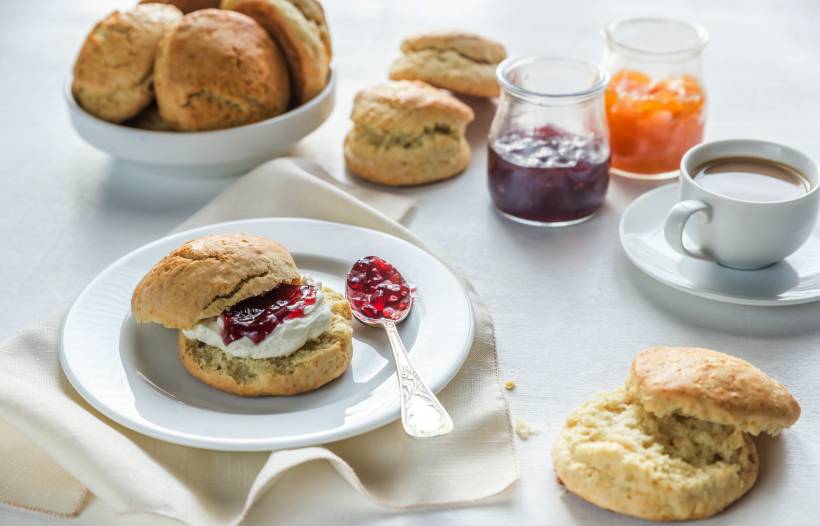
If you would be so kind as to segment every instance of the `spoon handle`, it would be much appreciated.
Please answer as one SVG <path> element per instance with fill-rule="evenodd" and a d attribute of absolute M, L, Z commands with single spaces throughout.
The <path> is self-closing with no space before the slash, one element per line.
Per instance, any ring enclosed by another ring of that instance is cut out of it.
<path fill-rule="evenodd" d="M 419 438 L 432 437 L 449 433 L 453 430 L 453 423 L 450 416 L 434 394 L 425 384 L 415 369 L 402 342 L 395 323 L 389 320 L 383 320 L 382 324 L 388 335 L 396 364 L 398 378 L 401 395 L 401 417 L 403 426 L 408 435 Z"/>

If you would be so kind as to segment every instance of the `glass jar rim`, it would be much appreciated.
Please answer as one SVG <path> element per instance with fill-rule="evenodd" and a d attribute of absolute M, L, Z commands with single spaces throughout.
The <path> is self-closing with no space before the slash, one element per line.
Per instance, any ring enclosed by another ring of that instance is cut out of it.
<path fill-rule="evenodd" d="M 607 43 L 612 46 L 632 53 L 661 60 L 667 60 L 692 56 L 700 52 L 709 43 L 709 35 L 704 27 L 696 23 L 669 17 L 633 17 L 631 18 L 617 18 L 612 20 L 602 29 L 602 33 Z M 616 35 L 617 29 L 626 24 L 634 24 L 636 23 L 673 23 L 691 29 L 696 38 L 693 44 L 670 50 L 655 50 L 620 42 Z"/>
<path fill-rule="evenodd" d="M 501 62 L 496 69 L 496 77 L 504 91 L 521 98 L 543 102 L 554 101 L 570 101 L 591 98 L 604 90 L 610 81 L 610 75 L 608 71 L 596 63 L 582 58 L 559 56 L 542 56 L 532 55 L 530 56 L 510 57 Z M 515 67 L 532 64 L 538 62 L 582 66 L 588 68 L 590 72 L 594 74 L 594 80 L 589 87 L 578 90 L 554 91 L 532 90 L 515 84 L 509 77 L 510 71 Z"/>

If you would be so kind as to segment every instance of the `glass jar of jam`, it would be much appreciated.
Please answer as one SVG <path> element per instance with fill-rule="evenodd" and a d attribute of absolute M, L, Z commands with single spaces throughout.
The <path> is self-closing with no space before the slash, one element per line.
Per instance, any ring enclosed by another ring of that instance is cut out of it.
<path fill-rule="evenodd" d="M 611 21 L 603 31 L 606 44 L 603 64 L 613 75 L 605 95 L 612 153 L 612 172 L 618 175 L 643 179 L 666 179 L 678 176 L 680 160 L 686 151 L 702 140 L 706 113 L 706 96 L 702 73 L 702 52 L 708 41 L 708 36 L 702 27 L 673 19 L 661 18 L 630 18 Z"/>
<path fill-rule="evenodd" d="M 504 215 L 519 222 L 541 226 L 563 226 L 575 224 L 590 218 L 603 205 L 609 181 L 610 153 L 604 107 L 603 93 L 609 79 L 607 72 L 593 63 L 578 59 L 553 57 L 524 57 L 508 59 L 498 66 L 497 75 L 503 92 L 488 137 L 488 186 L 494 205 Z"/>

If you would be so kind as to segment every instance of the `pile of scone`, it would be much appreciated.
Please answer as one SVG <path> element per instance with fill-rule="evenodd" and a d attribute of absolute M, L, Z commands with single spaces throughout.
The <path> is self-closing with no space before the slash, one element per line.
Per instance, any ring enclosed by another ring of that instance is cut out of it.
<path fill-rule="evenodd" d="M 759 463 L 758 453 L 752 436 L 764 432 L 775 435 L 793 424 L 800 416 L 800 406 L 784 386 L 747 362 L 732 356 L 702 348 L 654 347 L 640 352 L 633 362 L 623 389 L 596 395 L 569 416 L 552 452 L 553 464 L 560 481 L 567 489 L 593 504 L 616 512 L 652 520 L 683 520 L 709 517 L 719 512 L 748 491 L 757 479 Z"/>
<path fill-rule="evenodd" d="M 130 124 L 141 128 L 186 131 L 212 130 L 248 124 L 276 116 L 315 97 L 324 89 L 329 79 L 332 51 L 328 29 L 321 5 L 315 0 L 217 0 L 165 0 L 161 3 L 145 2 L 125 12 L 114 12 L 96 24 L 87 37 L 75 62 L 72 92 L 75 99 L 87 112 L 110 122 Z"/>
<path fill-rule="evenodd" d="M 470 162 L 470 149 L 465 137 L 466 126 L 475 118 L 472 109 L 446 90 L 464 95 L 482 97 L 494 97 L 500 93 L 494 70 L 506 56 L 505 46 L 479 35 L 457 31 L 425 33 L 408 38 L 401 45 L 402 54 L 393 64 L 389 74 L 391 81 L 361 90 L 355 97 L 352 118 L 354 126 L 345 139 L 344 148 L 345 160 L 350 171 L 362 178 L 377 183 L 395 186 L 417 185 L 450 178 L 464 170 Z"/>

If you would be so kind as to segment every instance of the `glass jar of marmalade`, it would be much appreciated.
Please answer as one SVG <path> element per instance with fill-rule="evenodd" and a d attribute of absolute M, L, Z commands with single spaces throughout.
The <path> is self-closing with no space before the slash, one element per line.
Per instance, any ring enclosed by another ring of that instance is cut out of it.
<path fill-rule="evenodd" d="M 504 215 L 516 221 L 539 226 L 564 226 L 579 223 L 591 217 L 603 205 L 609 181 L 610 153 L 604 107 L 603 93 L 609 80 L 608 72 L 593 63 L 578 59 L 553 57 L 525 57 L 508 59 L 498 66 L 497 75 L 503 92 L 488 137 L 488 186 L 494 205 Z"/>
<path fill-rule="evenodd" d="M 612 172 L 618 175 L 643 179 L 666 179 L 678 176 L 680 160 L 686 151 L 702 140 L 706 113 L 706 93 L 704 88 L 701 62 L 702 52 L 708 41 L 707 33 L 702 27 L 673 19 L 661 18 L 630 18 L 611 21 L 603 30 L 605 41 L 604 65 L 613 75 L 605 95 L 607 119 L 609 125 L 612 154 Z"/>

